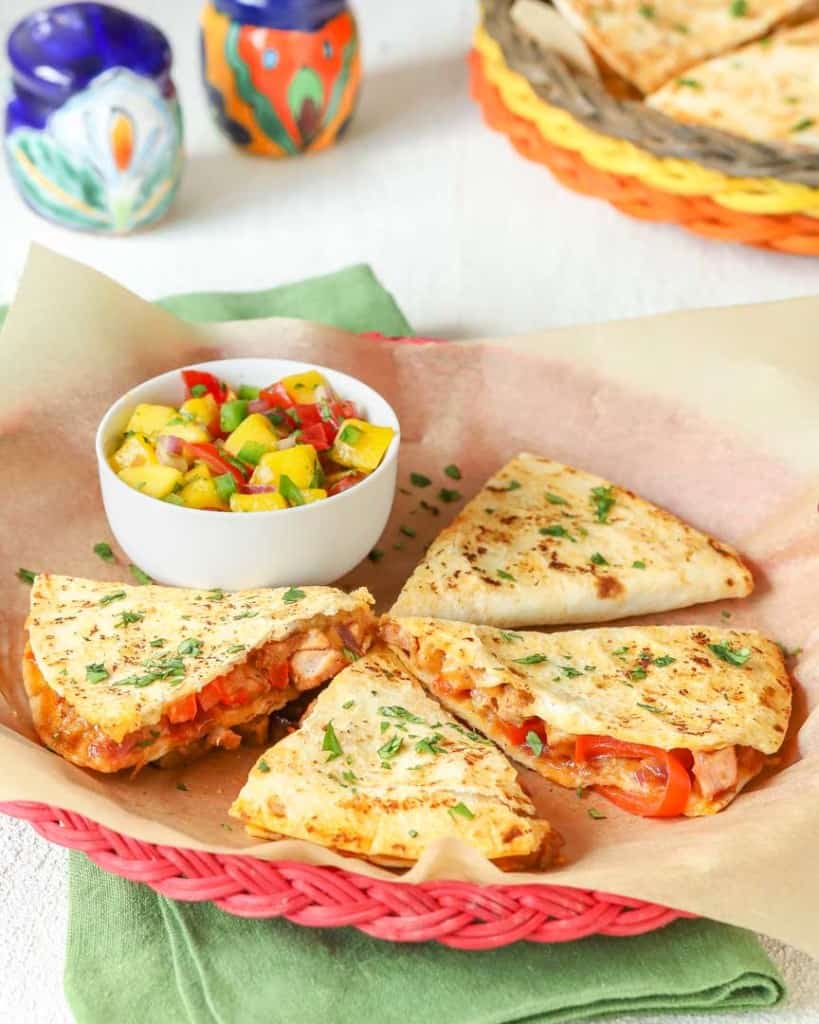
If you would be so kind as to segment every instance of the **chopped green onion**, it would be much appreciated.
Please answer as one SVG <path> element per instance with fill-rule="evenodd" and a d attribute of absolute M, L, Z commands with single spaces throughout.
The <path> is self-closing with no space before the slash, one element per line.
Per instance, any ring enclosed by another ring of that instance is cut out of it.
<path fill-rule="evenodd" d="M 506 571 L 499 568 L 496 572 L 498 577 L 504 580 L 511 581 L 515 581 L 515 577 Z"/>
<path fill-rule="evenodd" d="M 395 735 L 378 749 L 377 753 L 382 762 L 392 760 L 399 752 L 403 744 L 403 737 L 399 735 Z"/>
<path fill-rule="evenodd" d="M 546 499 L 550 504 L 557 505 L 567 505 L 568 503 L 564 498 L 556 494 L 547 491 L 546 495 Z"/>
<path fill-rule="evenodd" d="M 109 563 L 115 561 L 115 557 L 111 547 L 107 542 L 99 542 L 93 546 L 94 553 L 104 561 Z"/>
<path fill-rule="evenodd" d="M 108 678 L 110 674 L 103 664 L 99 663 L 86 665 L 86 681 L 93 684 L 101 682 Z"/>
<path fill-rule="evenodd" d="M 115 601 L 126 598 L 126 593 L 123 589 L 109 593 L 101 598 L 98 603 L 104 607 Z"/>
<path fill-rule="evenodd" d="M 230 646 L 226 649 L 226 654 L 233 654 L 241 652 L 246 650 L 246 645 L 240 643 L 238 644 L 234 644 Z"/>
<path fill-rule="evenodd" d="M 548 657 L 542 654 L 535 653 L 518 659 L 512 659 L 514 663 L 528 665 L 540 664 L 548 661 Z"/>
<path fill-rule="evenodd" d="M 336 735 L 331 720 L 325 728 L 322 746 L 322 750 L 328 752 L 327 762 L 331 761 L 341 756 L 343 751 Z"/>
<path fill-rule="evenodd" d="M 461 802 L 447 809 L 453 817 L 457 815 L 465 818 L 469 820 L 473 819 L 475 815 L 466 805 Z"/>
<path fill-rule="evenodd" d="M 751 651 L 749 647 L 733 648 L 728 644 L 722 643 L 708 644 L 709 649 L 718 657 L 722 660 L 732 665 L 741 667 L 747 662 L 751 655 Z"/>
<path fill-rule="evenodd" d="M 529 748 L 535 757 L 539 757 L 543 750 L 543 743 L 539 735 L 533 731 L 529 731 L 526 735 L 526 744 Z"/>
<path fill-rule="evenodd" d="M 137 623 L 144 619 L 144 612 L 134 612 L 125 610 L 121 614 L 119 620 L 114 623 L 115 627 L 121 627 L 123 628 L 129 624 Z"/>
<path fill-rule="evenodd" d="M 186 638 L 177 646 L 177 653 L 181 655 L 200 656 L 202 649 L 202 641 L 196 638 Z"/>
<path fill-rule="evenodd" d="M 301 600 L 306 596 L 303 590 L 291 586 L 283 595 L 282 598 L 283 603 L 288 604 L 296 603 Z"/>
<path fill-rule="evenodd" d="M 666 667 L 674 663 L 676 659 L 670 655 L 666 655 L 658 658 L 655 658 L 653 664 L 659 667 Z"/>
<path fill-rule="evenodd" d="M 560 524 L 554 524 L 539 529 L 539 534 L 559 538 L 564 538 L 569 540 L 572 542 L 576 542 L 575 538 Z"/>
<path fill-rule="evenodd" d="M 226 473 L 213 478 L 213 483 L 219 498 L 225 504 L 229 503 L 230 498 L 237 490 L 237 485 L 235 479 L 231 473 Z"/>
<path fill-rule="evenodd" d="M 282 475 L 279 480 L 278 488 L 282 496 L 292 505 L 297 506 L 301 506 L 305 504 L 305 500 L 302 492 L 287 475 Z"/>

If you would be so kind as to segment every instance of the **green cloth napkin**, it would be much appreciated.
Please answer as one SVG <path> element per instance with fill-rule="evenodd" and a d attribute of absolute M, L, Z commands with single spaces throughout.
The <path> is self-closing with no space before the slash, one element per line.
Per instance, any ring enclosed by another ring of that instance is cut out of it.
<path fill-rule="evenodd" d="M 143 887 L 102 872 L 79 853 L 70 854 L 70 915 L 65 977 L 66 997 L 79 1024 L 349 1024 L 406 1024 L 407 1019 L 433 1017 L 444 1024 L 555 1024 L 617 1013 L 708 1010 L 769 1007 L 782 1000 L 783 982 L 752 933 L 706 921 L 681 921 L 659 932 L 631 939 L 590 938 L 581 942 L 545 946 L 523 943 L 490 952 L 466 953 L 430 944 L 400 946 L 371 939 L 351 929 L 306 929 L 281 920 L 244 920 L 231 917 L 211 905 L 174 903 Z M 161 304 L 179 316 L 200 322 L 282 315 L 308 318 L 355 331 L 374 331 L 394 336 L 412 333 L 398 307 L 367 267 L 361 266 L 299 284 L 257 293 L 187 295 L 167 299 Z"/>

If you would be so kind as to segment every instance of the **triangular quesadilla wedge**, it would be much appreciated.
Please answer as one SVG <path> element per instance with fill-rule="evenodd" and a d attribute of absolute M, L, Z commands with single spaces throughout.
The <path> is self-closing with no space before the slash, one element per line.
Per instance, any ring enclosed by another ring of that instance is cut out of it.
<path fill-rule="evenodd" d="M 651 92 L 692 66 L 715 55 L 724 53 L 763 35 L 785 19 L 813 9 L 812 0 L 695 0 L 653 0 L 641 3 L 630 0 L 555 0 L 556 7 L 585 39 L 615 70 L 645 93 Z"/>
<path fill-rule="evenodd" d="M 405 585 L 392 611 L 397 616 L 425 615 L 490 625 L 515 627 L 607 621 L 623 617 L 662 611 L 717 599 L 746 596 L 753 588 L 753 578 L 734 550 L 691 527 L 668 512 L 599 477 L 525 452 L 503 467 L 431 544 L 425 557 Z"/>
<path fill-rule="evenodd" d="M 708 125 L 748 139 L 819 149 L 819 19 L 780 33 L 729 54 L 692 67 L 647 98 L 647 104 L 679 121 Z"/>
<path fill-rule="evenodd" d="M 419 619 L 385 619 L 380 631 L 399 657 L 443 705 L 474 729 L 481 730 L 511 756 L 562 787 L 595 787 L 620 807 L 643 816 L 695 816 L 714 813 L 725 807 L 779 749 L 787 731 L 791 707 L 791 687 L 780 647 L 756 633 L 706 626 L 667 626 L 608 628 L 551 633 L 517 633 L 448 621 Z"/>
<path fill-rule="evenodd" d="M 516 772 L 494 745 L 460 725 L 443 710 L 386 648 L 381 646 L 345 670 L 317 697 L 297 730 L 260 757 L 229 813 L 244 822 L 249 834 L 270 839 L 288 837 L 303 839 L 388 866 L 409 867 L 436 838 L 459 837 L 503 868 L 547 867 L 562 842 L 546 821 L 537 818 L 534 807 L 518 783 Z"/>
<path fill-rule="evenodd" d="M 47 747 L 76 764 L 107 773 L 140 766 L 174 752 L 191 757 L 213 746 L 232 748 L 242 741 L 238 729 L 263 722 L 263 717 L 330 678 L 369 646 L 374 629 L 371 595 L 363 589 L 350 594 L 324 587 L 261 589 L 233 593 L 111 583 L 42 574 L 33 583 L 23 673 L 36 730 Z"/>

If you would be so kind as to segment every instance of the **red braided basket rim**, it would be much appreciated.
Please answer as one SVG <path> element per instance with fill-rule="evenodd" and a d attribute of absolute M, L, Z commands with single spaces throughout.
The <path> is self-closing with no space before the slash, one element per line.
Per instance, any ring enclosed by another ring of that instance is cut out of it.
<path fill-rule="evenodd" d="M 488 950 L 522 940 L 544 943 L 571 941 L 596 934 L 623 937 L 646 933 L 692 915 L 637 900 L 594 891 L 544 884 L 518 886 L 484 885 L 453 881 L 431 881 L 415 885 L 366 877 L 340 869 L 286 861 L 272 862 L 242 855 L 216 854 L 143 842 L 115 832 L 79 814 L 39 803 L 0 803 L 0 812 L 27 821 L 47 841 L 81 852 L 106 872 L 146 885 L 167 898 L 193 902 L 211 901 L 228 913 L 247 918 L 283 918 L 303 926 L 320 927 L 352 926 L 373 937 L 394 942 L 435 941 L 455 949 Z"/>

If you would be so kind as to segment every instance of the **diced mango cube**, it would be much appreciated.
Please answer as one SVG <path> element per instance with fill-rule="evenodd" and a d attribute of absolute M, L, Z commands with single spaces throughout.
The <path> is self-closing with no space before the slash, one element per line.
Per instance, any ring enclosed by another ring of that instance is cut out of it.
<path fill-rule="evenodd" d="M 311 404 L 317 401 L 315 394 L 316 388 L 321 387 L 330 391 L 328 381 L 317 371 L 311 370 L 301 373 L 294 374 L 281 379 L 280 383 L 284 386 L 294 403 L 299 404 Z"/>
<path fill-rule="evenodd" d="M 267 417 L 260 413 L 255 413 L 246 417 L 228 437 L 225 443 L 225 447 L 233 456 L 238 456 L 243 446 L 249 442 L 263 447 L 266 452 L 273 450 L 279 437 Z"/>
<path fill-rule="evenodd" d="M 176 437 L 193 444 L 206 443 L 210 442 L 210 435 L 208 431 L 201 423 L 178 416 L 167 423 L 162 429 L 161 434 Z"/>
<path fill-rule="evenodd" d="M 163 429 L 170 419 L 178 416 L 177 410 L 169 406 L 144 403 L 140 403 L 136 407 L 129 420 L 125 430 L 126 433 L 134 433 L 146 435 L 150 439 L 154 439 Z"/>
<path fill-rule="evenodd" d="M 350 467 L 364 473 L 369 473 L 377 468 L 385 454 L 394 436 L 394 431 L 388 427 L 382 427 L 357 419 L 347 419 L 341 424 L 329 457 L 339 464 Z"/>
<path fill-rule="evenodd" d="M 269 452 L 262 456 L 250 481 L 252 485 L 277 485 L 281 476 L 286 475 L 298 488 L 309 488 L 314 480 L 317 470 L 320 466 L 315 449 L 310 445 L 296 445 L 291 448 Z"/>
<path fill-rule="evenodd" d="M 132 434 L 126 438 L 118 450 L 111 456 L 110 463 L 112 467 L 116 472 L 129 467 L 150 464 L 156 464 L 158 460 L 154 448 L 142 434 Z"/>
<path fill-rule="evenodd" d="M 327 497 L 327 493 L 326 490 L 318 488 L 306 488 L 301 490 L 301 493 L 305 504 L 312 503 L 323 499 Z"/>
<path fill-rule="evenodd" d="M 189 399 L 183 403 L 180 409 L 180 413 L 193 416 L 194 420 L 203 425 L 208 426 L 216 420 L 218 420 L 219 414 L 219 407 L 215 399 L 212 394 L 209 393 L 201 397 Z"/>
<path fill-rule="evenodd" d="M 287 501 L 277 492 L 263 492 L 265 493 L 252 494 L 234 493 L 230 499 L 230 510 L 236 512 L 256 512 L 282 509 L 288 507 Z"/>
<path fill-rule="evenodd" d="M 211 478 L 197 477 L 187 482 L 180 493 L 181 499 L 187 507 L 199 509 L 208 509 L 227 510 L 228 506 L 221 499 Z"/>
<path fill-rule="evenodd" d="M 196 461 L 191 469 L 184 473 L 183 482 L 187 484 L 196 479 L 210 480 L 213 476 L 205 463 L 200 461 Z"/>
<path fill-rule="evenodd" d="M 131 467 L 122 470 L 117 474 L 121 480 L 133 488 L 151 497 L 163 499 L 176 488 L 182 481 L 182 473 L 178 470 L 168 466 L 156 464 Z"/>

